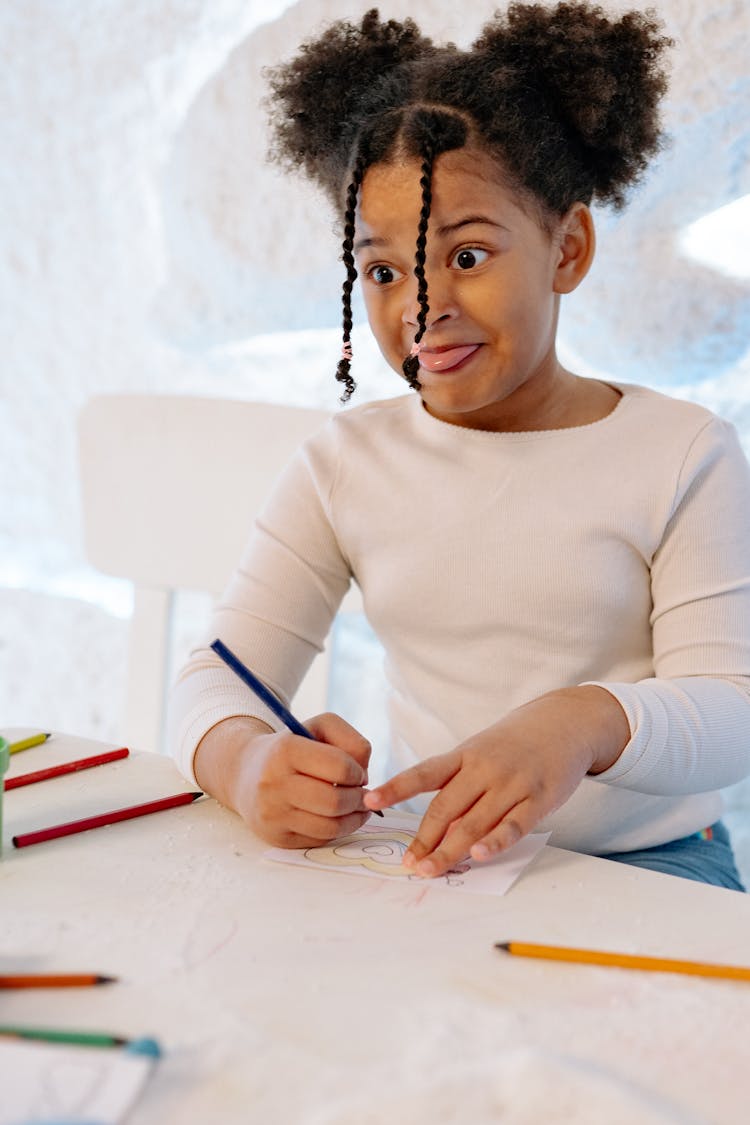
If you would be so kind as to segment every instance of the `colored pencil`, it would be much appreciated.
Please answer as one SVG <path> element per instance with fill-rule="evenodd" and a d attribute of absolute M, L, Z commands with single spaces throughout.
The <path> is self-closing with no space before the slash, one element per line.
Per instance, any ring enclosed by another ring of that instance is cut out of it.
<path fill-rule="evenodd" d="M 0 989 L 54 988 L 91 986 L 112 983 L 118 978 L 96 974 L 90 974 L 78 973 L 76 974 L 18 974 L 14 975 L 0 974 Z"/>
<path fill-rule="evenodd" d="M 203 796 L 202 791 L 181 793 L 173 796 L 67 823 L 12 837 L 13 847 L 20 848 L 105 826 L 190 803 Z"/>
<path fill-rule="evenodd" d="M 125 748 L 121 748 L 90 757 L 69 762 L 6 779 L 5 784 L 6 791 L 94 767 L 125 758 L 129 755 L 129 750 Z"/>
<path fill-rule="evenodd" d="M 123 1046 L 129 1041 L 125 1038 L 106 1033 L 75 1031 L 52 1029 L 42 1029 L 0 1025 L 0 1036 L 5 1037 L 27 1039 L 55 1043 L 94 1047 L 106 1047 Z"/>
<path fill-rule="evenodd" d="M 257 678 L 223 642 L 217 639 L 212 643 L 210 647 L 277 717 L 291 732 L 305 738 L 315 741 L 314 736 L 302 723 L 298 721 L 277 697 Z M 368 810 L 374 812 L 379 816 L 383 817 L 383 812 L 379 810 Z"/>
<path fill-rule="evenodd" d="M 130 1039 L 109 1033 L 55 1029 L 47 1029 L 0 1025 L 0 1037 L 31 1040 L 54 1044 L 101 1048 L 123 1048 L 130 1053 L 157 1058 L 161 1055 L 161 1048 L 155 1039 L 148 1037 Z"/>
<path fill-rule="evenodd" d="M 46 732 L 34 735 L 9 744 L 9 752 L 13 754 L 41 744 L 47 741 L 51 736 L 51 732 Z"/>
<path fill-rule="evenodd" d="M 539 945 L 531 943 L 509 942 L 495 944 L 497 948 L 516 956 L 651 971 L 676 973 L 726 979 L 750 981 L 750 968 L 718 964 L 668 959 L 653 956 L 635 955 Z"/>

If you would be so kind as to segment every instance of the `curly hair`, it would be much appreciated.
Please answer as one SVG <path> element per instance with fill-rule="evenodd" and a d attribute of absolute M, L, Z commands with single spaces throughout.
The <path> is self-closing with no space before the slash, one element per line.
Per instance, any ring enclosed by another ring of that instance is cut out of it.
<path fill-rule="evenodd" d="M 506 13 L 498 12 L 467 51 L 449 43 L 438 47 L 410 19 L 381 21 L 377 8 L 367 12 L 358 26 L 343 19 L 333 23 L 318 37 L 303 43 L 296 56 L 270 70 L 271 157 L 286 167 L 303 170 L 344 212 L 343 257 L 347 272 L 343 295 L 344 346 L 336 377 L 344 385 L 343 402 L 356 387 L 351 376 L 351 290 L 357 275 L 352 254 L 357 196 L 367 169 L 374 164 L 415 157 L 421 165 L 422 202 L 415 257 L 419 310 L 415 347 L 402 368 L 409 384 L 418 389 L 418 346 L 426 328 L 429 305 L 424 267 L 433 162 L 441 153 L 470 145 L 491 155 L 503 182 L 547 229 L 577 201 L 624 207 L 627 191 L 641 180 L 650 159 L 664 146 L 658 104 L 668 85 L 662 55 L 672 44 L 652 11 L 631 11 L 613 19 L 587 0 L 565 0 L 550 8 L 540 3 L 510 3 Z"/>

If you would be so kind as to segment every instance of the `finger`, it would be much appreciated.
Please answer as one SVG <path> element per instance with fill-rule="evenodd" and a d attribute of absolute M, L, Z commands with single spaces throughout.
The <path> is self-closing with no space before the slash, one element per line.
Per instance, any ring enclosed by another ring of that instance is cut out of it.
<path fill-rule="evenodd" d="M 340 716 L 334 713 L 328 712 L 311 718 L 306 724 L 307 728 L 318 741 L 334 745 L 340 748 L 352 756 L 365 771 L 368 766 L 372 749 L 370 742 L 358 731 Z"/>
<path fill-rule="evenodd" d="M 406 852 L 403 861 L 406 867 L 414 868 L 426 857 L 432 854 L 439 844 L 450 836 L 457 847 L 463 819 L 482 796 L 467 780 L 462 773 L 455 777 L 433 798 L 424 815 L 413 840 Z M 483 829 L 487 830 L 495 823 L 489 818 Z M 469 853 L 467 848 L 463 854 Z"/>
<path fill-rule="evenodd" d="M 289 831 L 313 840 L 319 844 L 345 836 L 357 831 L 368 819 L 370 814 L 366 811 L 353 813 L 337 818 L 326 817 L 299 810 L 293 810 L 288 821 Z"/>
<path fill-rule="evenodd" d="M 293 808 L 326 817 L 340 817 L 356 811 L 361 812 L 366 811 L 363 806 L 363 791 L 361 787 L 335 786 L 328 782 L 297 774 L 290 779 L 287 794 L 289 802 Z"/>
<path fill-rule="evenodd" d="M 367 779 L 366 772 L 353 756 L 340 747 L 309 740 L 299 736 L 293 736 L 289 745 L 289 763 L 297 773 L 342 786 L 363 786 Z"/>
<path fill-rule="evenodd" d="M 441 789 L 460 770 L 461 757 L 455 750 L 446 754 L 434 756 L 398 774 L 382 785 L 368 793 L 365 798 L 365 807 L 375 810 L 396 804 L 420 793 Z"/>
<path fill-rule="evenodd" d="M 481 861 L 487 860 L 511 847 L 532 830 L 538 822 L 539 818 L 531 801 L 523 801 L 508 811 L 498 825 L 480 839 L 470 848 L 471 858 Z"/>
<path fill-rule="evenodd" d="M 407 863 L 417 874 L 429 877 L 442 874 L 469 855 L 474 844 L 483 839 L 497 826 L 500 818 L 498 811 L 498 798 L 496 793 L 485 793 L 455 824 L 453 830 L 442 837 L 433 851 L 423 853 L 415 852 L 412 861 Z"/>
<path fill-rule="evenodd" d="M 404 859 L 405 865 L 420 875 L 441 875 L 467 856 L 471 847 L 498 824 L 497 794 L 484 793 L 458 817 L 448 823 L 437 821 L 435 827 L 430 823 L 420 827 Z"/>

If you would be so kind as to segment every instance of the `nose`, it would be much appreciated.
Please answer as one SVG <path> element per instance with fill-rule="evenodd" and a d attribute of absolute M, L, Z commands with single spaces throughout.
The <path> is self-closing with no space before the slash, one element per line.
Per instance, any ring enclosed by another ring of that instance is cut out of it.
<path fill-rule="evenodd" d="M 428 332 L 435 325 L 458 315 L 457 307 L 447 286 L 440 285 L 434 276 L 426 275 L 427 285 L 427 300 L 429 308 L 426 324 Z M 402 323 L 411 329 L 417 329 L 420 306 L 418 298 L 418 282 L 414 276 L 402 312 Z"/>

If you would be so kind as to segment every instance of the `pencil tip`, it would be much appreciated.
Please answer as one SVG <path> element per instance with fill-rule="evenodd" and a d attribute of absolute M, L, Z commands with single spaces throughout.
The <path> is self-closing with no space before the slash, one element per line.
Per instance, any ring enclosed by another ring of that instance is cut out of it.
<path fill-rule="evenodd" d="M 494 947 L 505 952 L 510 952 L 510 943 L 497 942 Z"/>
<path fill-rule="evenodd" d="M 96 976 L 95 981 L 96 984 L 103 984 L 114 983 L 118 981 L 118 977 L 103 975 L 100 974 Z"/>
<path fill-rule="evenodd" d="M 192 797 L 193 801 L 197 800 L 205 795 L 202 791 L 196 791 L 192 793 Z"/>

